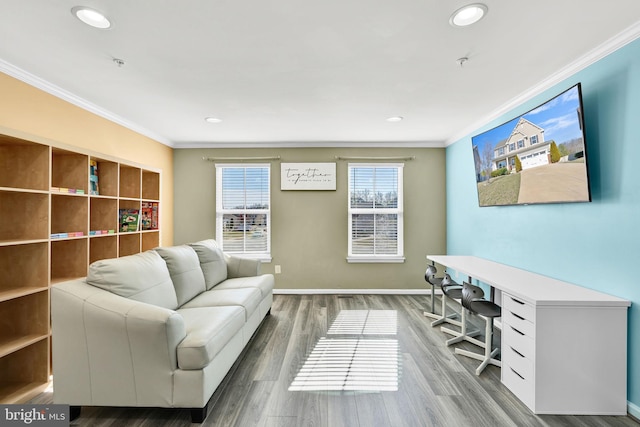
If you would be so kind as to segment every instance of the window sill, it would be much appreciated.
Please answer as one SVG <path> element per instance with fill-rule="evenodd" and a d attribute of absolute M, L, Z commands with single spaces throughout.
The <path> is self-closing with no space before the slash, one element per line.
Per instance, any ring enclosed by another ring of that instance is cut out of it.
<path fill-rule="evenodd" d="M 404 263 L 405 259 L 403 256 L 347 256 L 347 263 Z"/>

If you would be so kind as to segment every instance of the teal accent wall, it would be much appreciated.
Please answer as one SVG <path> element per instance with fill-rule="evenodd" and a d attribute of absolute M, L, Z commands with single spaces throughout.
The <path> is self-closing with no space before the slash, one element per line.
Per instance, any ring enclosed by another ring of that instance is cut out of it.
<path fill-rule="evenodd" d="M 454 143 L 446 148 L 447 250 L 450 255 L 475 255 L 631 300 L 628 322 L 628 398 L 631 413 L 639 417 L 640 403 L 640 39 L 637 39 L 499 118 Z M 584 115 L 592 199 L 592 203 L 491 207 L 479 208 L 475 183 L 471 137 L 526 112 L 578 82 L 582 83 Z"/>

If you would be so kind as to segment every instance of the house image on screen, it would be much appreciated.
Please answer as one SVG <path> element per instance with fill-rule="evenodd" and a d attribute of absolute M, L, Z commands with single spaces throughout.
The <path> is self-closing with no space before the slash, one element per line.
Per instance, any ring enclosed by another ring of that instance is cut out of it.
<path fill-rule="evenodd" d="M 521 117 L 508 138 L 498 143 L 494 150 L 494 158 L 492 162 L 492 170 L 496 170 L 502 168 L 506 168 L 510 171 L 515 169 L 516 156 L 519 157 L 523 170 L 551 163 L 550 148 L 552 141 L 545 142 L 544 137 L 544 129 Z"/>

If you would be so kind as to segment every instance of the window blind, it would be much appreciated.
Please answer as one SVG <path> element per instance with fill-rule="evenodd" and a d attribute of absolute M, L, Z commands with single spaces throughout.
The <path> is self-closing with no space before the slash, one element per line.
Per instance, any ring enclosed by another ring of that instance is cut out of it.
<path fill-rule="evenodd" d="M 349 256 L 398 257 L 403 255 L 402 240 L 403 219 L 402 204 L 402 165 L 363 165 L 349 164 Z"/>
<path fill-rule="evenodd" d="M 234 165 L 216 165 L 216 221 L 217 239 L 226 252 L 250 254 L 268 254 L 270 250 L 270 169 L 269 165 L 238 166 Z"/>

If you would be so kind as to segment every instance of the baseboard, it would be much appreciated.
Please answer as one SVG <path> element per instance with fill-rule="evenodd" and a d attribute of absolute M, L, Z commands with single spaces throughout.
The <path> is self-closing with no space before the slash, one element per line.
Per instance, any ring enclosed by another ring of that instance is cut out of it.
<path fill-rule="evenodd" d="M 331 294 L 342 295 L 431 295 L 431 289 L 274 289 L 272 294 L 295 295 Z M 440 295 L 441 291 L 439 290 L 435 290 L 436 295 Z"/>
<path fill-rule="evenodd" d="M 640 406 L 634 404 L 634 403 L 627 401 L 627 410 L 629 415 L 633 417 L 637 420 L 640 420 Z"/>

